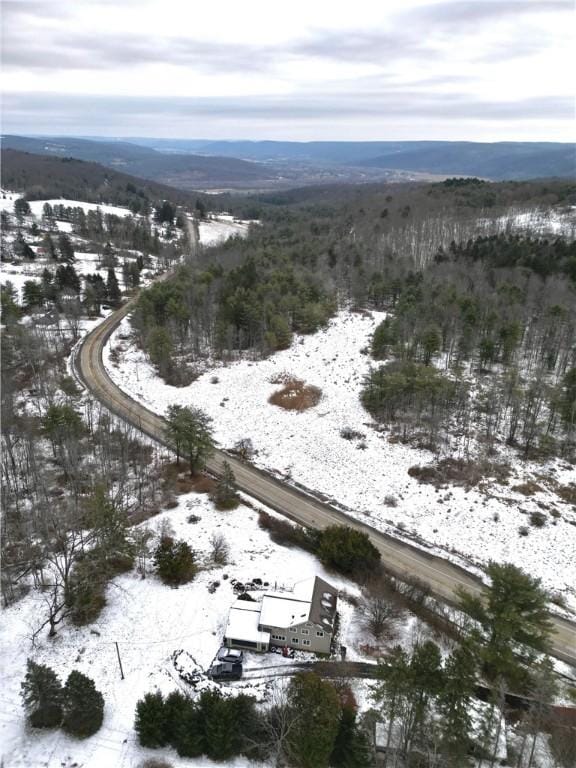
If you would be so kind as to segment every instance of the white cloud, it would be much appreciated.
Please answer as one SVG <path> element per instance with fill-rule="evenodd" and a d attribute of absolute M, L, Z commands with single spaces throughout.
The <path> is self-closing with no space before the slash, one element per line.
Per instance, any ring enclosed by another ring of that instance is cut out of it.
<path fill-rule="evenodd" d="M 572 140 L 573 120 L 565 102 L 573 96 L 573 58 L 569 33 L 571 4 L 560 0 L 450 0 L 446 2 L 356 0 L 355 4 L 297 0 L 281 5 L 262 0 L 240 3 L 230 0 L 201 4 L 178 0 L 60 0 L 4 0 L 4 65 L 7 76 L 5 130 L 126 135 L 138 119 L 138 134 L 222 137 L 393 139 L 397 138 L 528 139 Z M 128 113 L 114 97 L 129 99 L 147 100 L 147 110 Z M 93 109 L 87 115 L 85 95 L 93 96 Z M 291 115 L 282 107 L 284 98 L 291 106 Z M 330 110 L 322 100 L 330 96 Z"/>

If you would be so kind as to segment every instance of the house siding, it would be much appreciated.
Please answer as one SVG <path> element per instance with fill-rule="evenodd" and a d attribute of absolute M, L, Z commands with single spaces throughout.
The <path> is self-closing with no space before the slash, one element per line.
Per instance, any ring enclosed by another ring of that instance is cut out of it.
<path fill-rule="evenodd" d="M 307 623 L 287 628 L 281 627 L 261 626 L 262 630 L 270 633 L 270 645 L 277 647 L 287 647 L 315 653 L 330 653 L 332 633 L 325 631 L 317 625 Z"/>

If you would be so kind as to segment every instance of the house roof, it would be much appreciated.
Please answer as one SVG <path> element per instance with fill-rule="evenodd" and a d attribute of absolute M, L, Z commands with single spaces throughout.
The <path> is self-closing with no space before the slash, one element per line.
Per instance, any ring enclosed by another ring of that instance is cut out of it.
<path fill-rule="evenodd" d="M 225 637 L 231 640 L 263 643 L 268 644 L 270 640 L 270 633 L 261 631 L 258 629 L 260 621 L 260 603 L 243 600 L 237 600 L 230 610 L 229 614 L 227 627 L 225 633 Z"/>
<path fill-rule="evenodd" d="M 283 593 L 269 592 L 263 596 L 260 618 L 261 625 L 281 628 L 289 628 L 309 621 L 324 628 L 327 632 L 332 631 L 336 611 L 337 591 L 330 585 L 318 576 L 296 583 L 292 592 Z"/>

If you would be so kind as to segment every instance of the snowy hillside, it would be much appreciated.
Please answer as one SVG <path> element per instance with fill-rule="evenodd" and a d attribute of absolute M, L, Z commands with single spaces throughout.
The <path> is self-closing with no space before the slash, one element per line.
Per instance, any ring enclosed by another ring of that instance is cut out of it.
<path fill-rule="evenodd" d="M 311 336 L 297 337 L 290 349 L 258 362 L 242 361 L 208 371 L 188 387 L 180 390 L 164 384 L 141 352 L 118 338 L 130 332 L 127 319 L 110 340 L 104 363 L 117 384 L 155 412 L 164 413 L 169 404 L 202 406 L 214 420 L 215 437 L 223 448 L 232 448 L 239 439 L 251 438 L 257 451 L 256 464 L 336 500 L 360 519 L 381 530 L 413 538 L 418 544 L 429 544 L 465 564 L 486 564 L 490 559 L 515 563 L 533 574 L 541 576 L 546 586 L 560 593 L 576 608 L 576 563 L 574 559 L 576 532 L 574 510 L 551 490 L 544 489 L 529 498 L 510 489 L 543 470 L 541 466 L 525 464 L 506 486 L 493 483 L 490 497 L 478 491 L 454 487 L 439 492 L 407 475 L 411 466 L 431 463 L 433 454 L 389 441 L 387 433 L 376 431 L 358 399 L 363 376 L 370 369 L 370 358 L 363 352 L 383 313 L 339 313 L 326 329 Z M 322 389 L 320 404 L 304 412 L 288 412 L 268 403 L 268 397 L 279 387 L 270 381 L 285 372 Z M 530 528 L 529 536 L 521 536 L 518 528 L 527 524 L 530 513 L 539 509 L 539 503 L 547 503 L 561 514 L 544 528 Z M 574 468 L 556 461 L 545 468 L 560 484 L 574 481 Z M 349 441 L 340 435 L 346 426 L 361 436 Z M 109 357 L 111 348 L 119 352 L 119 364 L 114 366 Z"/>

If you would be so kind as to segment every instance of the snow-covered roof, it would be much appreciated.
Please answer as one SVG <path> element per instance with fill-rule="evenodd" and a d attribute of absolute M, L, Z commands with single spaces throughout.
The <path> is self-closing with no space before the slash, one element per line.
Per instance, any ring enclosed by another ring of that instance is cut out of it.
<path fill-rule="evenodd" d="M 278 627 L 288 627 L 300 624 L 307 621 L 310 613 L 310 602 L 296 599 L 292 593 L 283 594 L 279 593 L 266 594 L 262 601 L 262 608 L 260 616 L 260 621 L 263 626 Z"/>
<path fill-rule="evenodd" d="M 283 593 L 269 592 L 263 596 L 260 622 L 263 626 L 288 628 L 309 621 L 322 626 L 328 631 L 332 629 L 336 606 L 337 593 L 328 583 L 318 577 L 313 577 L 296 583 L 292 592 Z"/>
<path fill-rule="evenodd" d="M 231 640 L 269 644 L 270 639 L 270 633 L 261 631 L 258 629 L 260 621 L 260 603 L 242 600 L 237 600 L 230 610 L 228 618 L 228 622 L 225 633 L 225 638 Z"/>

